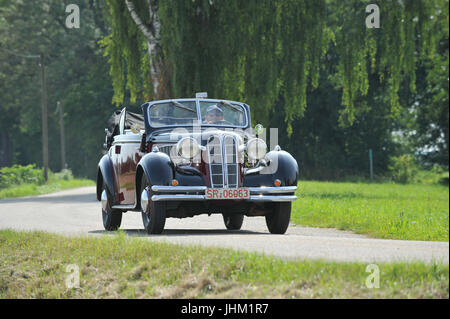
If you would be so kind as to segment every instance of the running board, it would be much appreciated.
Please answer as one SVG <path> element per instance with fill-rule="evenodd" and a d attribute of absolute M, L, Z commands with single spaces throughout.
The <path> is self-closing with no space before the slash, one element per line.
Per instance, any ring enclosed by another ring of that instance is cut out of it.
<path fill-rule="evenodd" d="M 135 207 L 135 205 L 133 204 L 129 205 L 116 205 L 112 206 L 112 209 L 129 210 L 133 210 Z"/>

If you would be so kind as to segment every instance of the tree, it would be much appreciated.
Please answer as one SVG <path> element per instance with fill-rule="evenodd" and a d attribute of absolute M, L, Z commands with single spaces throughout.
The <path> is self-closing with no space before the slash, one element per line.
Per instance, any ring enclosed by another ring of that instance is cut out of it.
<path fill-rule="evenodd" d="M 18 163 L 22 164 L 35 163 L 42 164 L 41 141 L 41 131 L 40 84 L 38 59 L 25 59 L 24 55 L 44 53 L 46 57 L 46 69 L 49 113 L 49 142 L 50 168 L 54 170 L 61 168 L 59 152 L 59 122 L 55 110 L 57 101 L 61 101 L 65 111 L 67 158 L 68 165 L 76 175 L 95 178 L 97 162 L 101 155 L 104 133 L 103 129 L 114 108 L 111 104 L 112 88 L 108 74 L 109 66 L 97 41 L 103 36 L 107 30 L 103 22 L 101 2 L 90 0 L 79 1 L 81 21 L 80 29 L 68 29 L 65 25 L 65 8 L 71 1 L 44 0 L 39 2 L 31 1 L 2 1 L 0 9 L 0 30 L 2 37 L 0 52 L 0 95 L 2 99 L 0 117 L 0 131 L 9 133 L 10 161 L 1 164 Z"/>
<path fill-rule="evenodd" d="M 274 125 L 287 132 L 286 143 L 291 144 L 291 139 L 298 141 L 298 131 L 302 132 L 307 123 L 326 122 L 330 124 L 326 134 L 334 132 L 332 136 L 347 136 L 346 131 L 361 134 L 362 140 L 349 149 L 347 137 L 343 138 L 341 148 L 347 156 L 355 156 L 355 162 L 367 157 L 367 148 L 376 148 L 380 155 L 387 149 L 393 151 L 394 139 L 391 135 L 398 121 L 405 121 L 401 116 L 409 107 L 408 100 L 423 93 L 417 90 L 417 69 L 421 64 L 442 59 L 442 52 L 437 51 L 440 42 L 448 43 L 448 38 L 442 30 L 443 26 L 448 27 L 448 0 L 421 0 L 387 1 L 380 3 L 381 28 L 366 28 L 366 7 L 371 1 L 359 0 L 335 1 L 326 0 L 274 1 L 258 0 L 240 1 L 236 0 L 220 1 L 197 0 L 163 1 L 126 0 L 127 11 L 114 1 L 108 1 L 110 25 L 113 31 L 104 42 L 110 60 L 114 91 L 114 103 L 121 104 L 124 98 L 124 82 L 133 102 L 155 96 L 145 87 L 150 67 L 165 68 L 165 77 L 158 76 L 167 89 L 161 96 L 167 98 L 192 96 L 195 91 L 207 91 L 212 96 L 244 101 L 251 104 L 253 121 Z M 445 110 L 440 109 L 439 116 L 425 109 L 435 109 L 431 97 L 408 125 L 422 118 L 428 129 L 439 123 L 439 131 L 445 135 Z M 145 49 L 153 40 L 146 34 L 153 29 L 152 21 L 158 21 L 160 36 L 154 44 L 158 46 L 161 59 L 142 59 Z M 440 78 L 434 75 L 440 67 L 426 69 L 426 83 L 430 85 L 435 81 L 445 82 L 445 68 Z M 320 106 L 307 96 L 320 100 L 325 89 L 333 91 L 333 99 L 323 101 L 327 106 Z M 333 167 L 333 159 L 340 150 L 336 149 L 321 158 Z M 448 96 L 448 84 L 441 95 L 432 94 L 441 106 Z M 387 155 L 383 155 L 383 160 L 376 162 L 387 168 Z M 336 123 L 324 118 L 323 108 L 329 109 L 326 114 Z M 314 152 L 316 145 L 309 144 L 307 153 Z M 369 129 L 378 134 L 364 134 L 363 129 Z M 431 133 L 417 129 L 421 137 Z M 323 134 L 316 131 L 316 139 Z"/>
<path fill-rule="evenodd" d="M 380 29 L 369 29 L 365 27 L 367 1 L 356 0 L 340 1 L 256 1 L 166 1 L 160 4 L 156 1 L 126 0 L 127 11 L 118 2 L 108 1 L 112 34 L 104 41 L 111 64 L 111 74 L 114 80 L 115 97 L 114 102 L 120 103 L 123 98 L 124 73 L 128 75 L 127 83 L 133 102 L 142 90 L 148 95 L 138 80 L 140 73 L 145 82 L 146 67 L 140 67 L 142 48 L 138 43 L 144 34 L 148 49 L 154 46 L 155 50 L 150 50 L 151 70 L 160 70 L 163 64 L 171 71 L 170 80 L 173 96 L 190 95 L 196 90 L 207 90 L 217 96 L 228 95 L 237 100 L 244 95 L 249 102 L 257 102 L 258 113 L 267 118 L 268 110 L 274 106 L 279 96 L 283 96 L 288 134 L 292 132 L 291 123 L 295 118 L 303 116 L 306 106 L 306 90 L 308 83 L 318 87 L 320 60 L 328 50 L 330 41 L 337 49 L 339 60 L 334 74 L 336 85 L 342 89 L 342 107 L 340 120 L 343 125 L 351 125 L 358 111 L 355 102 L 367 95 L 369 88 L 368 74 L 375 71 L 381 80 L 388 82 L 391 110 L 394 116 L 400 113 L 398 93 L 405 78 L 409 79 L 410 89 L 415 91 L 415 72 L 417 60 L 434 53 L 438 39 L 435 32 L 439 22 L 444 21 L 448 14 L 443 10 L 448 2 L 444 0 L 422 1 L 387 1 L 382 4 L 383 24 Z M 154 89 L 161 80 L 159 75 L 159 81 L 152 79 Z M 138 28 L 141 35 L 135 35 Z"/>
<path fill-rule="evenodd" d="M 150 59 L 150 75 L 153 87 L 153 93 L 156 99 L 162 97 L 162 91 L 160 83 L 162 79 L 163 58 L 161 44 L 161 38 L 160 31 L 161 27 L 158 10 L 158 0 L 147 0 L 149 15 L 149 25 L 146 25 L 142 20 L 136 10 L 135 6 L 131 0 L 125 0 L 129 12 L 133 20 L 146 39 L 147 43 L 148 54 Z"/>

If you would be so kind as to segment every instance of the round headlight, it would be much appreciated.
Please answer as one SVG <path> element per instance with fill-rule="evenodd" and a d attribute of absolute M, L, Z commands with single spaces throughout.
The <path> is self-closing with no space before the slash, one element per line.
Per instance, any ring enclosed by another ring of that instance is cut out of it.
<path fill-rule="evenodd" d="M 247 153 L 250 159 L 257 160 L 263 159 L 266 154 L 267 148 L 267 146 L 263 139 L 258 138 L 254 138 L 247 143 Z"/>
<path fill-rule="evenodd" d="M 178 155 L 186 159 L 191 159 L 195 157 L 199 152 L 200 151 L 200 147 L 197 141 L 194 139 L 190 137 L 185 137 L 180 140 L 177 144 L 176 150 Z"/>

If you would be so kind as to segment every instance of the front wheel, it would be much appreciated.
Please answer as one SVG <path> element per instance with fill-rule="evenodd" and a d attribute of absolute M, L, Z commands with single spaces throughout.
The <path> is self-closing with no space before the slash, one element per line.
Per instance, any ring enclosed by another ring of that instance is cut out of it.
<path fill-rule="evenodd" d="M 103 188 L 101 196 L 102 210 L 102 215 L 103 223 L 105 230 L 110 231 L 115 231 L 120 227 L 122 218 L 122 211 L 116 209 L 112 209 L 111 205 L 112 201 L 109 195 L 105 184 L 103 184 Z"/>
<path fill-rule="evenodd" d="M 267 226 L 271 234 L 284 234 L 289 226 L 291 211 L 291 203 L 279 202 L 281 203 L 274 203 L 271 209 L 267 211 L 265 217 Z"/>
<path fill-rule="evenodd" d="M 225 226 L 226 226 L 227 230 L 240 230 L 243 223 L 244 215 L 242 214 L 223 214 L 223 218 Z"/>
<path fill-rule="evenodd" d="M 144 227 L 148 234 L 161 234 L 164 229 L 166 217 L 166 206 L 164 202 L 155 202 L 151 201 L 151 186 L 147 180 L 145 174 L 143 174 L 141 184 L 140 197 L 141 195 L 141 211 Z"/>

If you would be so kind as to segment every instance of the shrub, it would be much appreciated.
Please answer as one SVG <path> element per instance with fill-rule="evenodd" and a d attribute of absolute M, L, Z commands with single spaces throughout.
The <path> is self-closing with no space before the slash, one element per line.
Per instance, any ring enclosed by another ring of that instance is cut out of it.
<path fill-rule="evenodd" d="M 426 170 L 419 170 L 414 178 L 414 182 L 416 183 L 423 184 L 445 184 L 446 178 L 448 182 L 448 171 L 436 164 L 430 169 Z"/>
<path fill-rule="evenodd" d="M 409 155 L 403 155 L 396 157 L 390 157 L 391 165 L 388 166 L 393 181 L 400 183 L 407 183 L 412 182 L 415 176 L 419 170 L 417 165 L 413 157 Z"/>
<path fill-rule="evenodd" d="M 44 183 L 43 173 L 42 169 L 35 168 L 35 164 L 31 164 L 24 166 L 15 164 L 11 167 L 4 167 L 0 169 L 0 189 L 22 184 L 35 184 L 40 185 Z"/>
<path fill-rule="evenodd" d="M 74 178 L 71 170 L 69 169 L 63 169 L 63 170 L 57 173 L 53 173 L 49 178 L 50 179 L 53 181 L 64 180 L 71 180 Z"/>

